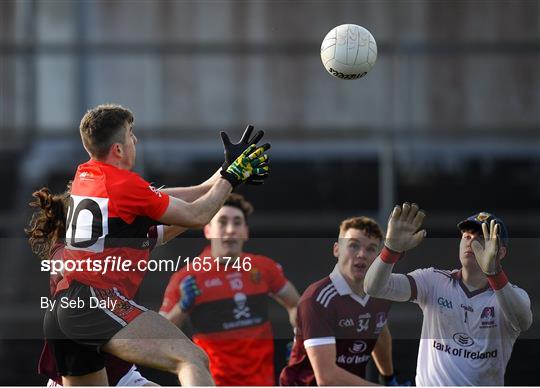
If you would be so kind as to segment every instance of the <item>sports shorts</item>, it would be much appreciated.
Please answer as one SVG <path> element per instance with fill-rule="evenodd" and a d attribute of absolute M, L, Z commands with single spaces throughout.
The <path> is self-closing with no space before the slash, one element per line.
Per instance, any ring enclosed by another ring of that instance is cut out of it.
<path fill-rule="evenodd" d="M 132 367 L 118 382 L 115 386 L 146 386 L 144 385 L 150 382 L 143 376 L 140 373 L 137 369 L 136 366 L 132 366 Z M 47 383 L 47 387 L 61 387 L 62 385 L 51 379 L 49 379 Z"/>
<path fill-rule="evenodd" d="M 51 345 L 59 374 L 63 376 L 79 376 L 98 371 L 105 366 L 105 356 L 101 351 L 101 347 L 109 341 L 115 334 L 132 321 L 147 310 L 121 294 L 116 288 L 106 289 L 100 289 L 73 281 L 68 289 L 59 293 L 53 300 L 54 304 L 52 308 L 47 310 L 44 319 L 44 330 L 45 338 Z"/>

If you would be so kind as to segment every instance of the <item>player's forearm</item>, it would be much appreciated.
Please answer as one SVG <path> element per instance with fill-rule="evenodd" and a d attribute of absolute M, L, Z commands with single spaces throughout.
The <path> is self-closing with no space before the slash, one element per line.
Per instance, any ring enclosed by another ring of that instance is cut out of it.
<path fill-rule="evenodd" d="M 161 243 L 164 244 L 168 242 L 187 230 L 187 228 L 186 227 L 178 226 L 165 226 L 163 229 L 163 234 Z"/>
<path fill-rule="evenodd" d="M 194 220 L 200 227 L 203 227 L 210 222 L 213 217 L 222 206 L 228 196 L 232 191 L 233 188 L 227 180 L 219 178 L 208 192 L 203 196 L 191 204 L 196 213 Z"/>
<path fill-rule="evenodd" d="M 383 262 L 379 256 L 373 263 L 366 274 L 364 281 L 364 291 L 368 294 L 375 297 L 392 300 L 393 301 L 408 301 L 411 296 L 411 290 L 409 282 L 405 275 L 399 274 L 392 274 L 393 264 Z"/>
<path fill-rule="evenodd" d="M 390 376 L 394 374 L 393 362 L 392 357 L 392 338 L 389 330 L 386 325 L 378 338 L 374 349 L 372 352 L 372 357 L 377 368 L 380 374 L 384 376 Z"/>
<path fill-rule="evenodd" d="M 294 330 L 296 327 L 297 311 L 297 307 L 287 308 L 288 311 L 289 321 L 291 325 L 291 326 Z"/>
<path fill-rule="evenodd" d="M 187 317 L 188 314 L 182 311 L 177 303 L 168 313 L 161 311 L 160 314 L 166 318 L 178 327 L 181 327 L 183 323 Z"/>
<path fill-rule="evenodd" d="M 195 186 L 185 187 L 179 187 L 167 188 L 160 190 L 163 192 L 173 197 L 181 199 L 187 202 L 192 202 L 196 200 L 206 194 L 220 177 L 219 170 L 218 170 L 208 179 L 204 182 L 200 184 Z"/>
<path fill-rule="evenodd" d="M 532 312 L 530 306 L 530 302 L 529 298 L 522 295 L 509 283 L 507 283 L 501 288 L 497 287 L 497 285 L 491 285 L 495 290 L 495 294 L 500 307 L 505 317 L 509 322 L 513 328 L 519 331 L 525 331 L 532 325 Z"/>

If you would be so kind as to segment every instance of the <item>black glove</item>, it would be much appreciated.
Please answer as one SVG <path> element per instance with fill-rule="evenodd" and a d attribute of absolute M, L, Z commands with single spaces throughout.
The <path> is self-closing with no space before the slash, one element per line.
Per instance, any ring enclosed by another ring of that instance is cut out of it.
<path fill-rule="evenodd" d="M 257 147 L 254 143 L 245 150 L 242 153 L 231 165 L 226 168 L 222 168 L 220 172 L 223 178 L 227 180 L 232 186 L 234 188 L 245 182 L 251 177 L 255 175 L 267 174 L 269 169 L 268 162 L 268 155 L 264 152 L 270 148 L 270 144 L 264 144 L 263 146 Z"/>
<path fill-rule="evenodd" d="M 254 144 L 261 140 L 264 135 L 264 131 L 260 130 L 250 139 L 252 133 L 254 128 L 252 125 L 248 125 L 245 130 L 239 142 L 237 143 L 232 143 L 226 132 L 220 132 L 224 148 L 224 162 L 222 166 L 223 170 L 225 170 L 229 167 L 231 163 L 235 161 L 249 145 Z M 264 173 L 252 175 L 246 182 L 247 184 L 262 185 L 269 174 L 267 169 Z"/>

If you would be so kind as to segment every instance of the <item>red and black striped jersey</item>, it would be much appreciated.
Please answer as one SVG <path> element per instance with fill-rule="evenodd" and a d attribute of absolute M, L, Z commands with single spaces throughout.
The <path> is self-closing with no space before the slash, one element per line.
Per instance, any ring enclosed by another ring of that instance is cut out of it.
<path fill-rule="evenodd" d="M 167 313 L 181 300 L 180 283 L 187 275 L 193 275 L 201 292 L 189 312 L 194 332 L 193 341 L 207 352 L 210 359 L 210 369 L 217 385 L 232 386 L 275 386 L 274 369 L 274 348 L 272 330 L 268 315 L 268 294 L 279 294 L 288 282 L 284 275 L 280 265 L 265 256 L 242 252 L 240 259 L 250 258 L 251 270 L 240 270 L 229 267 L 225 270 L 223 264 L 217 265 L 208 246 L 198 257 L 211 259 L 212 267 L 207 271 L 195 271 L 185 267 L 171 276 L 160 311 Z"/>
<path fill-rule="evenodd" d="M 115 287 L 128 298 L 133 298 L 144 276 L 146 265 L 138 263 L 148 261 L 150 243 L 148 237 L 149 227 L 156 224 L 167 208 L 169 201 L 169 196 L 153 187 L 136 173 L 94 160 L 90 160 L 78 167 L 72 186 L 67 218 L 64 260 L 73 262 L 77 264 L 74 271 L 69 267 L 65 267 L 64 278 L 59 282 L 56 292 L 67 289 L 72 280 L 98 288 L 109 289 Z"/>

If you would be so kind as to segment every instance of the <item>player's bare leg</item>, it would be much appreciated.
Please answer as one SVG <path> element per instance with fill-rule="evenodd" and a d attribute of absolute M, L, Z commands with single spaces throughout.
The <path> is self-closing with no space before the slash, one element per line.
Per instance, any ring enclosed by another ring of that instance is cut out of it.
<path fill-rule="evenodd" d="M 65 386 L 108 386 L 109 384 L 107 376 L 106 369 L 105 368 L 101 369 L 101 370 L 81 376 L 62 376 L 62 384 L 65 388 Z"/>
<path fill-rule="evenodd" d="M 180 330 L 167 319 L 152 311 L 147 311 L 135 319 L 117 333 L 108 343 L 103 346 L 103 350 L 129 362 L 170 372 L 176 374 L 181 384 L 185 386 L 213 386 L 214 382 L 209 371 L 209 364 L 207 355 L 198 347 Z"/>

